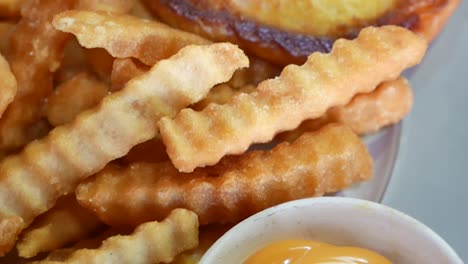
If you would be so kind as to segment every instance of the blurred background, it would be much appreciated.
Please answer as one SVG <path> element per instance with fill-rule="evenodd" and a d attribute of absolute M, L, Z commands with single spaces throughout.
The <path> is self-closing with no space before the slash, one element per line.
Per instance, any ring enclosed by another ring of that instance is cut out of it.
<path fill-rule="evenodd" d="M 468 63 L 468 5 L 467 1 L 462 1 L 461 5 L 437 40 L 433 43 L 424 61 L 412 74 L 410 79 L 415 95 L 415 103 L 412 111 L 403 124 L 403 131 L 397 163 L 383 203 L 407 213 L 423 222 L 443 237 L 458 253 L 464 261 L 468 260 L 468 184 Z"/>

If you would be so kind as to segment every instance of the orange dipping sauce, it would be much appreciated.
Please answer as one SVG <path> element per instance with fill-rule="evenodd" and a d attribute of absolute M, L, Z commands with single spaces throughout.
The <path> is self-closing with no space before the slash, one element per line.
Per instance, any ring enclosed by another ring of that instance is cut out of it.
<path fill-rule="evenodd" d="M 320 242 L 305 240 L 284 240 L 270 244 L 248 258 L 243 264 L 392 264 L 389 260 L 379 254 L 366 249 L 354 247 L 340 247 Z"/>

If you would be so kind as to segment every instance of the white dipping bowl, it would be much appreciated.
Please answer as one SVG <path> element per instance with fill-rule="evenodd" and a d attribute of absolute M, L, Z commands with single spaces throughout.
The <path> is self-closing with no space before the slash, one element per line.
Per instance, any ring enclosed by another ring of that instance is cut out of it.
<path fill-rule="evenodd" d="M 289 239 L 310 239 L 342 246 L 353 246 L 367 248 L 383 255 L 396 264 L 413 264 L 420 263 L 431 264 L 463 264 L 463 262 L 445 241 L 434 232 L 418 221 L 398 211 L 380 204 L 352 198 L 332 197 L 324 197 L 298 200 L 286 203 L 270 208 L 252 216 L 235 226 L 217 241 L 208 251 L 201 260 L 199 264 L 237 264 L 241 263 L 258 250 L 274 241 Z"/>

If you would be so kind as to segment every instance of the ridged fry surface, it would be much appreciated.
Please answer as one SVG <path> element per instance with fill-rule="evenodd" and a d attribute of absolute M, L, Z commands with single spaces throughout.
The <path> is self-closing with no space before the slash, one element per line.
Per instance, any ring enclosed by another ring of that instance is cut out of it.
<path fill-rule="evenodd" d="M 117 15 L 108 13 L 73 10 L 61 13 L 54 18 L 53 24 L 56 29 L 66 32 L 74 34 L 77 38 L 81 45 L 87 48 L 105 48 L 113 57 L 122 58 L 134 57 L 138 59 L 144 63 L 151 66 L 161 59 L 165 59 L 171 56 L 184 47 L 190 45 L 199 45 L 208 44 L 211 42 L 196 35 L 178 30 L 158 22 L 145 20 L 131 16 L 125 15 Z M 90 31 L 96 34 L 89 34 Z"/>
<path fill-rule="evenodd" d="M 299 127 L 294 130 L 282 133 L 275 137 L 280 140 L 292 141 L 299 137 L 304 132 L 316 130 L 330 123 L 339 123 L 347 125 L 356 133 L 362 135 L 372 133 L 377 131 L 383 127 L 396 123 L 403 119 L 410 112 L 413 102 L 413 94 L 410 86 L 407 80 L 400 76 L 398 79 L 382 83 L 373 92 L 356 95 L 347 105 L 330 108 L 324 115 L 318 118 L 304 121 Z"/>
<path fill-rule="evenodd" d="M 106 239 L 98 249 L 83 249 L 75 251 L 66 261 L 44 261 L 32 262 L 38 264 L 66 263 L 73 264 L 112 264 L 127 263 L 138 264 L 167 263 L 173 260 L 175 256 L 184 251 L 194 248 L 198 246 L 198 223 L 197 216 L 192 212 L 182 209 L 175 209 L 163 222 L 151 222 L 140 225 L 131 235 L 125 236 L 116 236 Z"/>
<path fill-rule="evenodd" d="M 333 49 L 330 54 L 313 53 L 303 66 L 290 65 L 285 68 L 279 77 L 265 81 L 259 84 L 257 91 L 250 94 L 240 94 L 224 105 L 211 105 L 199 112 L 189 109 L 182 110 L 174 119 L 164 117 L 160 122 L 160 131 L 170 157 L 174 165 L 182 172 L 190 172 L 199 167 L 216 164 L 224 155 L 244 153 L 252 143 L 261 143 L 270 141 L 276 133 L 296 128 L 303 120 L 321 117 L 330 107 L 345 105 L 357 94 L 370 92 L 382 82 L 396 79 L 403 70 L 420 62 L 425 52 L 427 45 L 424 40 L 408 30 L 393 26 L 387 26 L 379 28 L 365 28 L 356 39 L 351 41 L 342 39 L 335 42 Z"/>
<path fill-rule="evenodd" d="M 290 200 L 322 195 L 326 193 L 338 191 L 354 183 L 369 179 L 372 175 L 372 160 L 366 148 L 358 136 L 345 126 L 332 124 L 318 131 L 304 134 L 293 143 L 283 143 L 268 151 L 254 151 L 235 157 L 227 157 L 214 167 L 197 170 L 189 174 L 180 173 L 169 162 L 156 164 L 152 163 L 136 163 L 126 168 L 111 166 L 107 167 L 94 178 L 80 184 L 76 191 L 78 201 L 84 206 L 91 209 L 106 223 L 118 226 L 130 226 L 147 221 L 163 219 L 173 208 L 186 208 L 193 211 L 198 215 L 201 224 L 220 223 L 234 223 L 264 209 Z"/>
<path fill-rule="evenodd" d="M 148 72 L 130 81 L 123 90 L 106 97 L 98 107 L 80 114 L 72 123 L 55 128 L 46 138 L 30 143 L 20 154 L 9 157 L 0 163 L 0 235 L 0 253 L 5 252 L 14 242 L 19 232 L 37 216 L 51 208 L 59 197 L 72 192 L 79 181 L 99 171 L 110 161 L 123 156 L 135 145 L 153 138 L 157 132 L 157 121 L 164 115 L 173 116 L 181 109 L 203 98 L 212 86 L 229 80 L 236 69 L 248 66 L 248 60 L 242 51 L 232 44 L 221 43 L 207 46 L 193 46 L 185 48 L 172 57 L 157 64 Z"/>
<path fill-rule="evenodd" d="M 0 120 L 0 151 L 7 153 L 17 150 L 32 140 L 37 138 L 48 132 L 42 119 L 41 110 L 44 100 L 53 90 L 52 75 L 59 68 L 64 51 L 64 47 L 70 36 L 53 28 L 51 24 L 54 16 L 65 10 L 73 8 L 77 0 L 43 0 L 41 1 L 26 1 L 22 8 L 22 17 L 17 25 L 10 42 L 9 60 L 11 69 L 16 78 L 18 86 L 16 96 Z"/>
<path fill-rule="evenodd" d="M 62 247 L 70 243 L 85 238 L 102 225 L 101 221 L 91 212 L 78 204 L 73 194 L 60 199 L 52 209 L 35 219 L 32 225 L 24 231 L 16 247 L 17 247 L 19 256 L 29 258 L 34 256 L 41 252 L 48 252 Z"/>

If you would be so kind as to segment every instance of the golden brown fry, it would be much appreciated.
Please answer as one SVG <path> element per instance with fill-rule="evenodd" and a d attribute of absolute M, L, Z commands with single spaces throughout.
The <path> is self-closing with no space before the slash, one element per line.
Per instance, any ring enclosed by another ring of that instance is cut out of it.
<path fill-rule="evenodd" d="M 52 94 L 48 97 L 46 109 L 46 114 L 49 121 L 52 125 L 57 126 L 71 122 L 78 114 L 95 106 L 108 94 L 108 86 L 100 81 L 96 80 L 93 76 L 88 73 L 80 73 L 56 88 Z"/>
<path fill-rule="evenodd" d="M 305 64 L 301 66 L 291 65 L 286 67 L 279 77 L 262 82 L 254 93 L 237 95 L 228 104 L 220 105 L 212 104 L 199 113 L 189 108 L 182 110 L 174 119 L 164 118 L 160 121 L 160 131 L 168 153 L 174 165 L 182 172 L 191 172 L 194 168 L 216 164 L 225 154 L 238 154 L 244 152 L 251 144 L 270 141 L 277 132 L 295 129 L 303 120 L 320 117 L 331 107 L 347 104 L 357 93 L 371 92 L 381 82 L 397 78 L 403 70 L 420 62 L 425 52 L 427 45 L 424 40 L 408 30 L 394 26 L 386 26 L 379 28 L 371 27 L 364 29 L 356 39 L 352 41 L 341 39 L 336 42 L 330 54 L 313 53 Z"/>
<path fill-rule="evenodd" d="M 19 256 L 27 258 L 33 257 L 39 253 L 51 251 L 59 248 L 71 242 L 75 242 L 88 236 L 102 226 L 101 222 L 96 216 L 86 209 L 81 207 L 76 201 L 76 198 L 72 195 L 70 195 L 58 200 L 56 205 L 50 210 L 36 219 L 31 226 L 24 231 L 17 245 Z"/>
<path fill-rule="evenodd" d="M 130 163 L 135 162 L 160 162 L 169 160 L 165 146 L 162 141 L 160 135 L 146 142 L 140 144 L 132 148 L 129 152 L 123 159 L 125 161 Z M 255 90 L 255 87 L 250 85 L 243 87 L 240 89 L 235 89 L 225 84 L 220 84 L 211 89 L 206 97 L 194 105 L 193 104 L 194 109 L 202 109 L 211 103 L 224 104 L 233 96 L 240 93 L 249 93 Z M 138 75 L 142 74 L 142 72 L 128 70 L 127 73 Z"/>
<path fill-rule="evenodd" d="M 12 72 L 8 63 L 0 53 L 0 78 L 1 82 L 0 87 L 0 117 L 2 116 L 6 108 L 13 100 L 17 90 L 17 84 L 16 79 Z"/>
<path fill-rule="evenodd" d="M 153 138 L 157 132 L 157 121 L 164 115 L 174 116 L 179 110 L 203 98 L 212 86 L 229 80 L 236 69 L 248 66 L 248 59 L 234 44 L 220 43 L 206 46 L 191 46 L 183 49 L 169 59 L 159 62 L 147 73 L 129 82 L 123 90 L 106 97 L 98 107 L 81 114 L 70 124 L 55 128 L 46 138 L 32 142 L 19 154 L 8 157 L 0 163 L 0 235 L 0 255 L 4 254 L 12 246 L 18 235 L 35 217 L 52 207 L 58 197 L 72 192 L 79 181 L 99 171 L 110 161 L 123 156 L 135 145 Z"/>
<path fill-rule="evenodd" d="M 26 1 L 24 0 L 0 0 L 0 17 L 15 18 L 19 17 L 20 15 L 20 11 L 22 4 Z"/>
<path fill-rule="evenodd" d="M 9 44 L 12 34 L 15 30 L 16 24 L 11 22 L 2 22 L 4 21 L 0 22 L 0 53 L 2 54 L 6 54 L 9 50 Z"/>
<path fill-rule="evenodd" d="M 252 85 L 247 85 L 238 89 L 234 88 L 227 84 L 220 84 L 211 89 L 209 94 L 202 100 L 194 105 L 192 108 L 198 111 L 202 110 L 207 106 L 212 103 L 219 104 L 221 105 L 227 103 L 235 96 L 242 93 L 250 93 L 255 91 L 256 87 Z"/>
<path fill-rule="evenodd" d="M 133 226 L 139 223 L 162 218 L 175 208 L 186 208 L 194 211 L 199 217 L 200 224 L 223 223 L 234 223 L 257 212 L 274 205 L 291 200 L 314 196 L 320 196 L 325 193 L 339 191 L 353 183 L 369 179 L 372 174 L 372 161 L 364 144 L 350 129 L 342 125 L 330 125 L 316 132 L 307 133 L 291 144 L 285 142 L 268 151 L 254 151 L 238 156 L 227 157 L 213 167 L 196 170 L 188 175 L 177 171 L 170 162 L 160 163 L 136 163 L 124 169 L 113 165 L 107 167 L 96 176 L 80 184 L 75 191 L 80 204 L 92 210 L 106 223 L 117 226 Z"/>
<path fill-rule="evenodd" d="M 117 15 L 95 12 L 73 10 L 62 13 L 55 17 L 53 24 L 56 29 L 73 34 L 77 37 L 81 45 L 87 48 L 105 48 L 113 57 L 122 58 L 127 58 L 131 57 L 136 58 L 145 64 L 150 66 L 162 59 L 168 58 L 182 48 L 188 45 L 201 45 L 210 43 L 210 42 L 198 36 L 175 29 L 155 21 L 149 21 L 126 15 Z"/>
<path fill-rule="evenodd" d="M 356 95 L 347 105 L 330 108 L 327 113 L 319 118 L 304 121 L 299 127 L 294 130 L 279 134 L 276 138 L 280 140 L 292 141 L 299 137 L 304 132 L 316 130 L 325 125 L 331 123 L 340 123 L 345 124 L 349 127 L 356 133 L 361 135 L 375 132 L 385 126 L 393 124 L 398 122 L 405 117 L 412 107 L 413 99 L 413 95 L 408 82 L 405 78 L 399 77 L 398 79 L 382 83 L 373 91 L 369 93 L 361 94 Z"/>
<path fill-rule="evenodd" d="M 239 93 L 249 93 L 254 91 L 256 87 L 251 84 L 247 84 L 243 86 L 237 86 L 243 83 L 249 81 L 255 82 L 256 77 L 252 77 L 254 72 L 258 72 L 257 70 L 245 71 L 245 68 L 237 71 L 228 83 L 218 85 L 211 89 L 209 94 L 201 101 L 194 105 L 194 109 L 202 109 L 210 103 L 225 104 L 234 96 Z M 120 90 L 129 80 L 146 72 L 149 68 L 148 66 L 134 59 L 128 58 L 124 59 L 115 59 L 111 76 L 112 90 Z M 248 68 L 248 69 L 252 69 L 252 65 Z M 231 83 L 235 83 L 237 85 L 231 85 Z"/>
<path fill-rule="evenodd" d="M 385 126 L 397 123 L 407 115 L 411 109 L 413 102 L 413 95 L 408 82 L 405 78 L 401 77 L 395 80 L 382 83 L 373 92 L 366 94 L 361 94 L 356 96 L 345 106 L 340 106 L 329 109 L 328 114 L 332 120 L 345 124 L 358 134 L 366 134 L 374 132 Z"/>
<path fill-rule="evenodd" d="M 129 80 L 142 74 L 148 71 L 149 68 L 150 67 L 136 60 L 131 58 L 119 59 L 118 58 L 114 60 L 112 69 L 111 78 L 111 90 L 114 91 L 120 90 Z"/>
<path fill-rule="evenodd" d="M 160 223 L 156 222 L 151 222 L 140 225 L 131 235 L 125 236 L 116 236 L 106 239 L 98 249 L 85 249 L 79 250 L 74 253 L 66 260 L 62 262 L 46 261 L 33 262 L 38 264 L 57 263 L 89 264 L 93 263 L 100 264 L 117 264 L 122 263 L 145 264 L 158 263 L 162 262 L 167 263 L 172 261 L 176 255 L 184 251 L 197 247 L 198 243 L 198 224 L 197 217 L 194 213 L 184 209 L 174 209 L 165 220 Z"/>
<path fill-rule="evenodd" d="M 108 228 L 108 229 L 104 231 L 96 236 L 82 240 L 78 242 L 71 247 L 57 249 L 51 252 L 44 260 L 53 261 L 66 261 L 76 250 L 83 249 L 96 249 L 101 245 L 103 241 L 113 236 L 122 235 L 127 235 L 133 233 L 125 229 Z"/>
<path fill-rule="evenodd" d="M 265 79 L 272 78 L 279 75 L 280 70 L 279 68 L 257 58 L 250 58 L 250 64 L 249 68 L 241 69 L 235 72 L 233 76 L 227 83 L 230 87 L 243 89 L 252 85 L 256 85 Z M 111 78 L 112 90 L 118 90 L 125 85 L 127 81 L 147 71 L 149 67 L 135 59 L 127 58 L 122 59 L 115 59 L 114 61 Z"/>
<path fill-rule="evenodd" d="M 107 12 L 119 14 L 129 13 L 133 8 L 135 4 L 136 0 L 79 0 L 78 9 L 85 10 L 89 10 Z"/>
<path fill-rule="evenodd" d="M 184 252 L 176 256 L 176 258 L 170 264 L 197 264 L 208 250 L 223 234 L 229 230 L 233 226 L 227 225 L 210 225 L 208 226 L 204 226 L 200 228 L 199 233 L 199 244 L 197 248 Z"/>
<path fill-rule="evenodd" d="M 44 98 L 52 92 L 52 73 L 58 69 L 63 53 L 65 43 L 69 39 L 69 35 L 54 29 L 50 24 L 55 15 L 65 10 L 73 8 L 75 0 L 43 0 L 41 1 L 27 1 L 24 6 L 21 20 L 17 26 L 11 41 L 9 58 L 11 69 L 17 80 L 18 86 L 17 95 L 0 121 L 0 148 L 4 153 L 16 150 L 32 140 L 42 135 L 41 123 L 41 116 Z"/>

